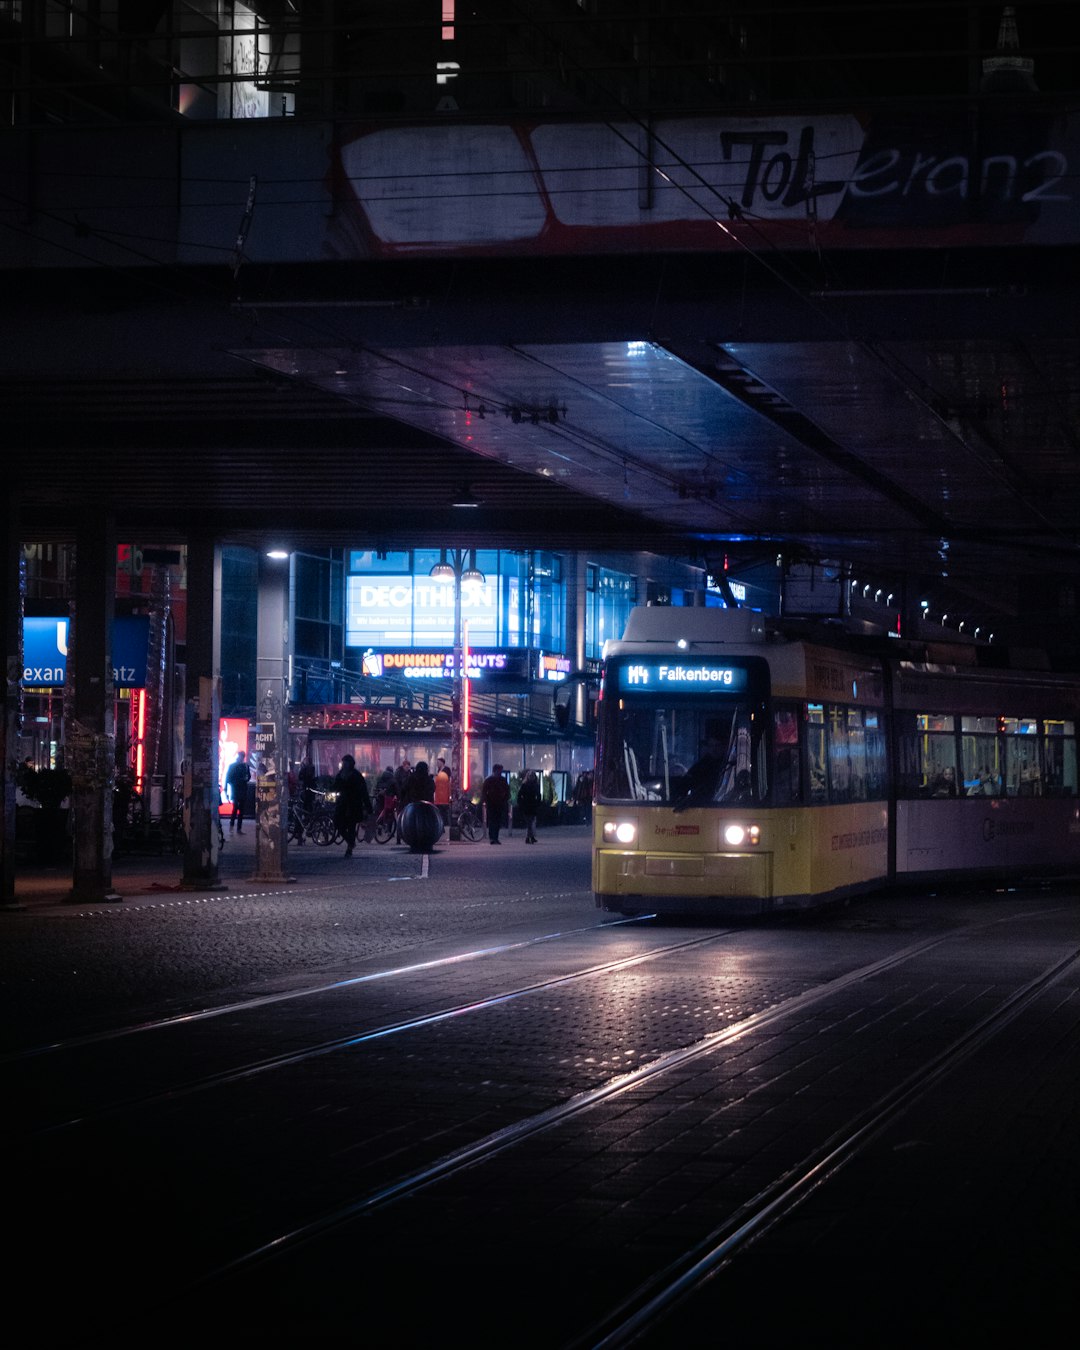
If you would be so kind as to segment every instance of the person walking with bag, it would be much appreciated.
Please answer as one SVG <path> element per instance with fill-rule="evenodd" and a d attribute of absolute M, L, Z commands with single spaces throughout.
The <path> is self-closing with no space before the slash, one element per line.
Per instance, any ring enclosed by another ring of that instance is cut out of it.
<path fill-rule="evenodd" d="M 526 827 L 525 844 L 533 844 L 537 843 L 536 826 L 541 799 L 540 783 L 535 770 L 528 770 L 518 790 L 517 803 Z"/>

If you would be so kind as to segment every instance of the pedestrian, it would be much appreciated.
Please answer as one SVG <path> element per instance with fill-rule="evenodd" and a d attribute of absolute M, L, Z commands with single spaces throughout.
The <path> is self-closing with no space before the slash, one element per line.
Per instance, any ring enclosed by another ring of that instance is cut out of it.
<path fill-rule="evenodd" d="M 418 761 L 411 773 L 406 792 L 406 802 L 421 801 L 434 802 L 436 783 L 430 772 L 426 761 Z"/>
<path fill-rule="evenodd" d="M 505 821 L 505 816 L 510 797 L 510 789 L 501 764 L 494 764 L 490 775 L 484 780 L 481 790 L 480 801 L 486 817 L 490 844 L 495 845 L 500 844 L 499 833 Z"/>
<path fill-rule="evenodd" d="M 537 818 L 541 801 L 540 783 L 536 772 L 530 769 L 526 773 L 518 791 L 517 803 L 526 827 L 526 844 L 533 844 L 537 842 L 536 828 Z"/>
<path fill-rule="evenodd" d="M 418 761 L 416 765 L 410 769 L 402 787 L 399 802 L 400 809 L 396 818 L 396 843 L 403 843 L 402 826 L 402 817 L 408 804 L 415 801 L 433 801 L 435 785 L 426 761 Z"/>
<path fill-rule="evenodd" d="M 573 805 L 580 809 L 582 817 L 584 823 L 589 823 L 591 819 L 593 786 L 593 774 L 587 770 L 578 774 L 573 793 Z"/>
<path fill-rule="evenodd" d="M 300 799 L 305 814 L 310 815 L 314 807 L 314 797 L 317 780 L 317 773 L 311 758 L 311 753 L 308 751 L 297 772 L 297 776 Z"/>
<path fill-rule="evenodd" d="M 225 781 L 226 793 L 232 803 L 232 809 L 230 817 L 229 832 L 242 833 L 242 825 L 246 807 L 247 791 L 251 776 L 250 768 L 247 762 L 246 752 L 240 750 L 227 771 Z"/>
<path fill-rule="evenodd" d="M 356 768 L 354 757 L 346 753 L 341 760 L 341 766 L 334 780 L 334 788 L 337 795 L 334 812 L 334 824 L 342 835 L 346 844 L 345 857 L 352 857 L 355 846 L 358 826 L 371 811 L 371 802 L 365 779 Z"/>
<path fill-rule="evenodd" d="M 450 824 L 451 776 L 444 758 L 438 757 L 436 763 L 436 772 L 434 776 L 435 788 L 433 800 L 442 817 L 444 826 L 448 828 Z"/>

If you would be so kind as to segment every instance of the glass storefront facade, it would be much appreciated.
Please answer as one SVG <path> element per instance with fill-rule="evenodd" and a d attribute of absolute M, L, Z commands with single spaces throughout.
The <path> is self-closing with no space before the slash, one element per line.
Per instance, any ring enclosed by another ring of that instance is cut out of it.
<path fill-rule="evenodd" d="M 633 576 L 596 564 L 589 563 L 586 575 L 586 657 L 597 660 L 602 654 L 604 641 L 621 637 L 631 609 L 636 604 L 637 585 Z"/>
<path fill-rule="evenodd" d="M 437 548 L 380 552 L 350 549 L 346 556 L 344 645 L 359 648 L 391 646 L 415 649 L 452 645 L 454 637 L 454 582 L 432 579 L 429 571 L 443 557 Z M 562 652 L 566 637 L 566 600 L 562 558 L 554 553 L 479 549 L 469 553 L 469 564 L 483 573 L 484 581 L 464 581 L 462 588 L 462 613 L 471 647 L 517 647 Z"/>

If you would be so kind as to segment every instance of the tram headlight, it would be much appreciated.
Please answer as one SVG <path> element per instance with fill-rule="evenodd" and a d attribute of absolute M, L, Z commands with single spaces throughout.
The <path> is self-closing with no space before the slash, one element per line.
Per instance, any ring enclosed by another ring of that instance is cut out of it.
<path fill-rule="evenodd" d="M 745 826 L 737 823 L 731 823 L 724 827 L 724 840 L 730 847 L 740 847 L 748 844 L 752 846 L 757 845 L 760 840 L 760 828 L 756 825 Z"/>
<path fill-rule="evenodd" d="M 632 844 L 636 840 L 637 832 L 636 822 L 626 821 L 609 820 L 604 823 L 603 834 L 605 843 L 618 843 L 624 845 Z"/>

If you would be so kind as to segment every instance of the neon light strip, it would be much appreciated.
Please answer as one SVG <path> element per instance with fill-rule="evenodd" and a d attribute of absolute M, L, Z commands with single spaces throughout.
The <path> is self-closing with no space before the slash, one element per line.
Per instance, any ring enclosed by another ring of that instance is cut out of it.
<path fill-rule="evenodd" d="M 461 710 L 462 724 L 462 792 L 467 791 L 469 786 L 469 745 L 470 695 L 468 629 L 468 620 L 463 622 L 462 639 L 462 682 L 461 686 L 462 706 Z"/>
<path fill-rule="evenodd" d="M 140 792 L 142 789 L 144 770 L 144 743 L 146 719 L 146 691 L 142 689 L 133 690 L 135 698 L 136 740 L 136 749 L 135 772 Z"/>

